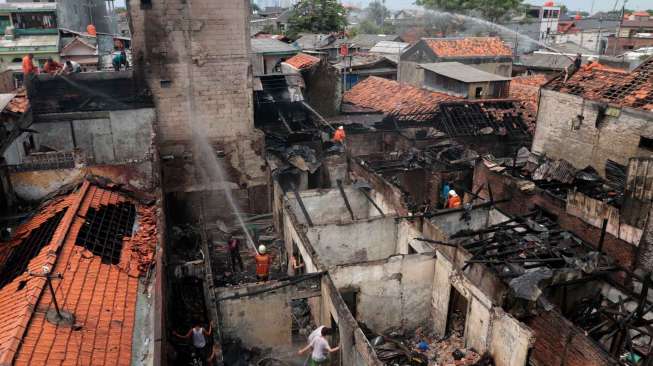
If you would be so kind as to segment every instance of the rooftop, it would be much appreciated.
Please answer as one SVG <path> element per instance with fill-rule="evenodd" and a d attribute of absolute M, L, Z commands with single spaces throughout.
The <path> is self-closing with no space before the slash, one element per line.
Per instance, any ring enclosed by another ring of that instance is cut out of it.
<path fill-rule="evenodd" d="M 397 81 L 371 76 L 366 79 L 358 83 L 351 89 L 345 92 L 343 96 L 343 102 L 353 104 L 358 106 L 390 114 L 403 115 L 434 113 L 437 109 L 440 102 L 459 99 L 443 93 L 429 91 L 406 84 L 402 84 Z"/>
<path fill-rule="evenodd" d="M 548 80 L 546 76 L 539 74 L 540 75 L 535 75 L 516 77 L 512 78 L 510 85 L 510 98 L 520 100 L 524 105 L 524 106 L 532 116 L 537 116 L 539 97 L 539 93 L 541 86 L 545 84 Z"/>
<path fill-rule="evenodd" d="M 440 62 L 438 63 L 433 63 L 419 64 L 422 68 L 440 75 L 467 83 L 491 81 L 506 81 L 512 79 L 483 71 L 473 67 L 457 62 Z"/>
<path fill-rule="evenodd" d="M 650 111 L 653 111 L 653 58 L 650 58 L 630 73 L 626 73 L 619 70 L 607 68 L 595 63 L 588 64 L 582 67 L 565 81 L 564 75 L 559 76 L 551 81 L 545 88 L 563 93 L 577 95 L 587 99 L 611 104 L 622 107 L 628 107 Z"/>
<path fill-rule="evenodd" d="M 17 228 L 11 241 L 0 244 L 0 262 L 3 266 L 0 284 L 0 351 L 0 364 L 65 364 L 69 363 L 110 365 L 130 364 L 133 350 L 132 345 L 139 280 L 148 270 L 153 260 L 157 239 L 156 208 L 142 204 L 127 196 L 109 188 L 102 188 L 86 180 L 75 192 L 55 198 L 41 206 L 37 213 Z M 44 265 L 51 268 L 50 273 L 63 275 L 60 279 L 52 279 L 59 307 L 75 316 L 75 325 L 71 327 L 56 325 L 47 320 L 47 311 L 53 309 L 53 302 L 44 277 L 32 275 L 42 273 Z"/>
<path fill-rule="evenodd" d="M 21 3 L 0 3 L 0 12 L 12 12 L 16 11 L 33 12 L 50 11 L 54 11 L 58 8 L 56 3 L 20 2 Z"/>
<path fill-rule="evenodd" d="M 319 63 L 320 59 L 317 57 L 313 56 L 303 53 L 299 53 L 294 56 L 286 60 L 285 63 L 290 65 L 295 68 L 300 70 L 309 68 Z"/>
<path fill-rule="evenodd" d="M 499 37 L 466 37 L 464 38 L 425 38 L 423 40 L 434 53 L 440 57 L 477 57 L 500 56 L 512 56 L 513 52 Z"/>
<path fill-rule="evenodd" d="M 378 53 L 387 54 L 398 55 L 409 46 L 409 43 L 400 42 L 392 41 L 380 41 L 371 48 L 369 52 L 372 53 Z"/>
<path fill-rule="evenodd" d="M 289 54 L 296 53 L 298 50 L 291 45 L 272 38 L 255 38 L 251 40 L 251 48 L 253 53 L 260 54 Z"/>
<path fill-rule="evenodd" d="M 347 43 L 351 43 L 355 47 L 359 48 L 370 49 L 378 43 L 382 41 L 399 41 L 400 37 L 397 35 L 373 34 L 358 34 Z"/>

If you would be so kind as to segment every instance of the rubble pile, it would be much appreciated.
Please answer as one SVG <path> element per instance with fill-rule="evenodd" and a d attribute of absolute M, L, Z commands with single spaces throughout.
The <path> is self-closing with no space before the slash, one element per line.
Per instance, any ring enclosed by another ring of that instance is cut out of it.
<path fill-rule="evenodd" d="M 378 358 L 387 365 L 398 366 L 459 366 L 468 365 L 472 366 L 493 365 L 492 357 L 486 354 L 482 356 L 472 349 L 465 349 L 463 337 L 455 332 L 443 338 L 430 334 L 426 334 L 419 328 L 413 332 L 404 332 L 396 328 L 387 329 L 382 335 L 376 334 L 363 323 L 359 323 L 362 330 L 374 348 Z"/>

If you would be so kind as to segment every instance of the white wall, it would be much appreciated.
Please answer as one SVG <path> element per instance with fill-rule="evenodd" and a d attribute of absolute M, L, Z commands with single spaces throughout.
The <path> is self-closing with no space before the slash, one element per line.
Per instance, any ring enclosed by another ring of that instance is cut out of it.
<path fill-rule="evenodd" d="M 428 300 L 432 291 L 432 282 L 435 265 L 435 260 L 432 255 L 424 255 L 417 254 L 394 256 L 386 260 L 362 264 L 337 267 L 330 270 L 331 277 L 337 289 L 353 289 L 357 291 L 356 319 L 363 322 L 374 331 L 380 333 L 391 327 L 400 327 L 407 330 L 412 330 L 418 327 L 428 328 L 431 310 L 431 305 Z"/>

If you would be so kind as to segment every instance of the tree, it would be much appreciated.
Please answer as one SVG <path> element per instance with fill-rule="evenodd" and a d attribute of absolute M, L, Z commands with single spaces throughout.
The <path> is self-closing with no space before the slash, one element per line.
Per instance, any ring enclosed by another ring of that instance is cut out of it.
<path fill-rule="evenodd" d="M 475 11 L 479 12 L 483 17 L 494 22 L 511 13 L 517 11 L 523 11 L 525 5 L 522 0 L 416 0 L 416 4 L 429 9 L 451 12 L 467 13 Z"/>
<path fill-rule="evenodd" d="M 346 11 L 343 6 L 335 0 L 300 0 L 293 8 L 289 16 L 289 35 L 294 36 L 301 32 L 320 33 L 324 33 L 342 31 L 347 24 L 346 15 Z"/>
<path fill-rule="evenodd" d="M 390 13 L 388 9 L 379 1 L 372 1 L 364 11 L 365 19 L 374 22 L 377 26 L 381 27 L 385 23 L 384 20 L 389 17 Z"/>
<path fill-rule="evenodd" d="M 255 2 L 251 1 L 250 4 L 250 6 L 252 13 L 257 13 L 261 11 L 260 7 Z"/>

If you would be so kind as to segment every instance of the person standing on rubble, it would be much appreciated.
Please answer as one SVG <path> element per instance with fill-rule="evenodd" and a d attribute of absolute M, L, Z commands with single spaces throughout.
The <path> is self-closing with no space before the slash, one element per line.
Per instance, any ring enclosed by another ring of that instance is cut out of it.
<path fill-rule="evenodd" d="M 244 271 L 244 267 L 240 252 L 240 241 L 232 235 L 228 239 L 227 247 L 231 263 L 232 271 L 237 273 L 237 264 L 240 269 L 240 271 Z"/>
<path fill-rule="evenodd" d="M 298 355 L 302 355 L 312 348 L 312 352 L 308 364 L 310 366 L 326 365 L 329 361 L 328 357 L 329 353 L 337 352 L 341 346 L 337 346 L 332 349 L 325 337 L 328 335 L 332 334 L 332 328 L 321 327 L 319 334 L 312 333 L 309 337 L 309 344 L 305 347 L 298 351 Z"/>
<path fill-rule="evenodd" d="M 260 245 L 257 253 L 255 257 L 256 271 L 256 276 L 259 281 L 268 281 L 269 277 L 270 268 L 272 263 L 272 259 L 271 255 L 267 253 L 267 249 L 265 245 Z"/>
<path fill-rule="evenodd" d="M 173 335 L 183 339 L 192 339 L 192 345 L 197 353 L 205 363 L 209 357 L 208 350 L 207 343 L 208 345 L 207 337 L 211 336 L 212 330 L 212 325 L 213 324 L 209 323 L 208 331 L 201 324 L 197 323 L 184 335 L 182 335 L 173 330 Z"/>
<path fill-rule="evenodd" d="M 340 125 L 338 128 L 335 132 L 333 137 L 333 141 L 336 143 L 340 144 L 344 144 L 346 136 L 344 129 L 344 126 Z"/>
<path fill-rule="evenodd" d="M 447 208 L 455 208 L 460 207 L 462 203 L 460 198 L 454 190 L 450 190 L 448 196 L 449 194 L 449 197 L 447 203 Z"/>

